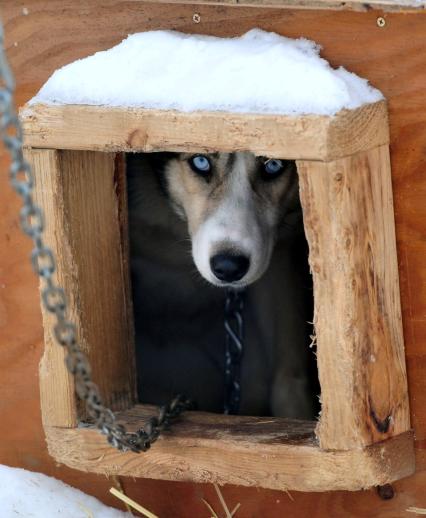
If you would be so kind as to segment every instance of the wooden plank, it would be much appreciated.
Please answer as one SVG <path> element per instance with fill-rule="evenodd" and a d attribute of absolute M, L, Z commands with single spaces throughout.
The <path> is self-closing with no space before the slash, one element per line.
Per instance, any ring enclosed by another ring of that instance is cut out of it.
<path fill-rule="evenodd" d="M 325 449 L 348 449 L 361 447 L 410 430 L 408 397 L 401 315 L 389 154 L 387 145 L 360 154 L 328 163 L 299 161 L 298 166 L 305 230 L 309 245 L 309 260 L 314 282 L 315 325 L 322 408 L 317 431 L 321 447 Z"/>
<path fill-rule="evenodd" d="M 238 35 L 255 26 L 276 31 L 287 36 L 312 38 L 323 46 L 323 54 L 337 67 L 341 64 L 368 79 L 384 92 L 390 106 L 392 171 L 394 188 L 400 274 L 412 422 L 416 435 L 416 474 L 394 484 L 396 498 L 381 502 L 376 491 L 287 494 L 265 489 L 227 485 L 221 490 L 230 507 L 240 502 L 243 516 L 339 517 L 348 518 L 375 515 L 382 518 L 405 516 L 408 506 L 425 507 L 424 492 L 426 485 L 426 326 L 425 266 L 426 244 L 424 240 L 426 168 L 424 113 L 426 109 L 426 69 L 424 65 L 426 17 L 423 13 L 404 14 L 388 13 L 384 30 L 376 27 L 377 11 L 361 12 L 317 10 L 247 8 L 160 4 L 123 0 L 89 0 L 83 3 L 66 0 L 29 0 L 24 3 L 30 14 L 23 15 L 21 3 L 8 1 L 2 5 L 2 20 L 5 25 L 7 51 L 17 78 L 17 104 L 22 105 L 33 96 L 56 68 L 76 59 L 116 44 L 129 33 L 158 28 L 173 28 L 190 32 L 228 36 Z M 8 187 L 6 173 L 0 176 L 0 249 L 8 251 L 0 256 L 0 342 L 8 346 L 0 348 L 0 367 L 2 408 L 0 426 L 1 438 L 0 453 L 3 463 L 47 473 L 91 493 L 110 505 L 118 505 L 108 493 L 110 481 L 105 477 L 59 466 L 47 453 L 40 417 L 37 368 L 43 345 L 39 307 L 35 279 L 28 262 L 29 241 L 17 231 L 16 221 L 19 204 L 15 195 Z M 212 484 L 180 483 L 123 477 L 121 481 L 127 494 L 160 516 L 203 516 L 207 511 L 202 499 L 206 499 L 220 515 L 222 511 Z M 193 23 L 193 12 L 201 13 L 201 24 Z M 2 156 L 1 169 L 7 171 L 8 162 Z"/>
<path fill-rule="evenodd" d="M 49 426 L 75 427 L 78 423 L 76 398 L 74 392 L 74 383 L 65 366 L 65 350 L 56 344 L 52 329 L 55 321 L 52 315 L 46 311 L 42 311 L 43 321 L 45 346 L 39 369 L 41 399 L 43 424 Z M 32 167 L 35 178 L 35 198 L 38 204 L 43 207 L 45 219 L 45 242 L 56 252 L 65 250 L 67 241 L 66 232 L 65 215 L 61 209 L 62 189 L 60 174 L 60 161 L 59 152 L 55 150 L 27 150 L 25 154 Z M 71 306 L 75 306 L 74 300 L 76 293 L 71 277 L 68 273 L 70 266 L 66 269 L 59 267 L 56 276 L 57 282 L 64 287 L 68 295 Z M 78 315 L 71 311 L 71 316 L 78 327 L 81 322 Z M 58 263 L 61 267 L 64 260 L 58 257 Z"/>
<path fill-rule="evenodd" d="M 320 491 L 335 489 L 358 490 L 385 483 L 410 475 L 414 468 L 414 451 L 411 431 L 366 448 L 349 451 L 323 451 L 315 442 L 313 422 L 294 421 L 277 418 L 266 418 L 223 416 L 190 412 L 173 425 L 173 432 L 166 432 L 148 452 L 140 454 L 118 452 L 107 444 L 104 437 L 92 429 L 63 430 L 49 427 L 47 434 L 49 451 L 56 460 L 74 468 L 106 475 L 117 475 L 174 480 L 262 487 L 281 490 Z M 147 414 L 151 414 L 155 409 L 138 406 L 121 415 L 121 421 L 132 429 L 140 426 Z"/>
<path fill-rule="evenodd" d="M 413 1 L 395 0 L 370 0 L 366 1 L 360 0 L 266 0 L 191 0 L 189 3 L 188 0 L 149 0 L 150 2 L 155 3 L 181 4 L 206 5 L 249 7 L 272 8 L 311 9 L 345 10 L 354 11 L 369 11 L 373 9 L 382 10 L 386 12 L 404 12 L 423 11 L 425 8 L 425 4 L 420 4 Z"/>
<path fill-rule="evenodd" d="M 185 112 L 71 105 L 27 105 L 20 113 L 24 128 L 26 146 L 40 148 L 75 149 L 105 151 L 156 151 L 161 150 L 202 152 L 220 150 L 224 151 L 247 150 L 259 155 L 291 159 L 329 160 L 358 152 L 379 145 L 389 142 L 386 103 L 383 101 L 369 104 L 354 110 L 343 110 L 334 116 L 288 116 L 215 112 Z"/>
<path fill-rule="evenodd" d="M 59 281 L 64 287 L 69 299 L 70 317 L 78 327 L 80 344 L 90 359 L 94 380 L 98 385 L 106 404 L 117 410 L 128 408 L 135 400 L 135 376 L 131 318 L 132 313 L 129 307 L 128 270 L 121 239 L 127 211 L 125 205 L 119 208 L 126 198 L 125 186 L 123 182 L 124 173 L 119 181 L 115 174 L 115 154 L 42 150 L 26 151 L 36 174 L 38 198 L 45 212 L 48 223 L 47 243 L 55 253 Z M 40 370 L 43 421 L 46 426 L 76 426 L 77 413 L 82 416 L 82 408 L 77 412 L 73 386 L 63 364 L 63 352 L 51 336 L 52 317 L 43 310 L 46 347 Z"/>

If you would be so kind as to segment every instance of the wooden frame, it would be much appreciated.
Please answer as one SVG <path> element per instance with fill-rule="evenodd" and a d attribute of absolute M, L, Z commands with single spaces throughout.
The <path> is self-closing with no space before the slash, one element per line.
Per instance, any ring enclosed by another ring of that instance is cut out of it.
<path fill-rule="evenodd" d="M 255 153 L 297 160 L 302 204 L 314 283 L 315 321 L 322 408 L 319 424 L 274 418 L 229 417 L 190 412 L 146 454 L 120 453 L 111 448 L 92 427 L 77 427 L 84 416 L 75 399 L 72 382 L 63 365 L 63 354 L 50 337 L 50 315 L 44 314 L 46 348 L 40 370 L 43 421 L 49 450 L 56 460 L 75 468 L 102 473 L 259 486 L 279 489 L 318 491 L 333 489 L 360 489 L 406 477 L 414 471 L 413 437 L 410 428 L 395 241 L 389 155 L 387 113 L 384 101 L 330 117 L 308 116 L 294 117 L 213 113 L 186 113 L 80 106 L 26 106 L 21 113 L 26 137 L 27 155 L 34 168 L 37 182 L 37 195 L 47 214 L 49 244 L 56 252 L 59 279 L 70 296 L 71 315 L 78 324 L 81 343 L 92 363 L 94 377 L 105 399 L 129 427 L 140 425 L 149 409 L 136 403 L 126 240 L 125 174 L 117 151 L 184 150 L 198 151 L 244 149 Z"/>

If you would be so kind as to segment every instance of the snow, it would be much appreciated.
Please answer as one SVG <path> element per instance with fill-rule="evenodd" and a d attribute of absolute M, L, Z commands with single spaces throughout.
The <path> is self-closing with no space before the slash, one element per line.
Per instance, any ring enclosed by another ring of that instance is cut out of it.
<path fill-rule="evenodd" d="M 16 518 L 21 516 L 27 518 L 128 518 L 133 515 L 106 506 L 96 499 L 54 478 L 38 473 L 31 472 L 23 469 L 0 465 L 0 518 Z"/>
<path fill-rule="evenodd" d="M 154 31 L 132 34 L 115 47 L 76 61 L 55 71 L 30 103 L 99 105 L 192 111 L 200 110 L 286 114 L 319 114 L 332 115 L 344 108 L 353 108 L 382 99 L 382 94 L 365 80 L 341 67 L 334 70 L 327 61 L 320 57 L 320 46 L 305 38 L 293 39 L 257 29 L 253 29 L 240 37 L 226 38 L 186 34 L 170 31 Z"/>

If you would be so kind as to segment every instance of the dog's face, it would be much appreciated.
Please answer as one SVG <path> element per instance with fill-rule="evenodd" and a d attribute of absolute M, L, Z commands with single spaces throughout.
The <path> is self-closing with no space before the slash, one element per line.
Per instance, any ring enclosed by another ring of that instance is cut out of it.
<path fill-rule="evenodd" d="M 275 242 L 278 226 L 290 214 L 300 214 L 297 171 L 294 162 L 255 156 L 247 152 L 196 154 L 168 154 L 163 166 L 163 179 L 174 209 L 187 223 L 192 243 L 192 253 L 195 264 L 203 277 L 216 286 L 243 287 L 256 281 L 267 269 Z"/>

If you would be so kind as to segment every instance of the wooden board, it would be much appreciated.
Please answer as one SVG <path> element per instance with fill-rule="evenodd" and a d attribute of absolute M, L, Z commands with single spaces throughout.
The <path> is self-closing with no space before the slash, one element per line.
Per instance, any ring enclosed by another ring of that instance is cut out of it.
<path fill-rule="evenodd" d="M 125 186 L 117 184 L 118 178 L 123 181 L 124 175 L 115 175 L 115 154 L 42 150 L 27 150 L 26 154 L 34 170 L 38 200 L 42 205 L 49 226 L 45 241 L 55 254 L 59 283 L 67 292 L 70 319 L 76 324 L 80 346 L 90 359 L 94 381 L 98 384 L 103 399 L 107 405 L 116 410 L 129 408 L 136 399 L 132 315 L 128 291 L 128 270 L 123 253 L 121 232 L 123 225 L 118 216 L 128 218 L 126 209 L 118 211 L 126 198 Z M 64 354 L 52 336 L 52 316 L 43 309 L 46 349 L 41 364 L 40 379 L 43 420 L 46 426 L 76 426 L 79 418 L 84 417 L 84 409 L 76 407 L 73 383 L 68 374 L 63 363 Z"/>
<path fill-rule="evenodd" d="M 343 10 L 366 11 L 374 9 L 382 9 L 389 12 L 396 11 L 401 12 L 420 11 L 425 9 L 425 4 L 417 4 L 413 1 L 387 0 L 369 0 L 367 1 L 361 0 L 262 0 L 191 0 L 191 4 L 226 6 L 276 8 L 311 9 L 328 9 Z M 149 0 L 152 2 L 186 4 L 186 0 Z"/>
<path fill-rule="evenodd" d="M 376 21 L 381 11 L 353 12 L 344 11 L 219 7 L 200 5 L 151 4 L 125 0 L 90 0 L 84 3 L 65 0 L 27 0 L 25 4 L 28 14 L 23 14 L 23 3 L 6 0 L 2 5 L 2 19 L 6 27 L 6 46 L 18 84 L 17 104 L 21 106 L 31 98 L 57 67 L 118 43 L 129 33 L 154 28 L 174 28 L 185 31 L 228 36 L 238 35 L 251 28 L 258 27 L 292 37 L 305 36 L 323 45 L 323 55 L 335 66 L 342 65 L 366 78 L 383 91 L 389 103 L 391 130 L 391 154 L 399 266 L 412 424 L 415 430 L 417 474 L 394 484 L 395 498 L 383 502 L 374 490 L 358 492 L 291 493 L 229 485 L 221 490 L 231 509 L 240 502 L 240 516 L 266 516 L 270 518 L 314 516 L 320 518 L 335 516 L 347 518 L 416 516 L 406 510 L 411 507 L 425 508 L 426 466 L 426 309 L 425 224 L 426 166 L 424 113 L 426 109 L 426 70 L 424 66 L 426 17 L 423 13 L 385 13 L 386 27 L 379 28 Z M 0 342 L 8 347 L 0 347 L 1 442 L 0 457 L 2 462 L 48 473 L 90 492 L 109 504 L 120 506 L 107 490 L 115 482 L 103 476 L 86 474 L 56 464 L 47 453 L 41 423 L 37 373 L 42 343 L 42 331 L 36 280 L 27 261 L 30 250 L 28 239 L 20 234 L 17 227 L 18 200 L 7 185 L 7 159 L 1 159 L 0 190 L 0 249 L 8 252 L 0 255 Z M 125 492 L 160 516 L 187 517 L 189 509 L 193 516 L 205 516 L 209 512 L 202 499 L 207 500 L 219 515 L 224 512 L 212 485 L 121 478 Z M 197 25 L 192 18 L 194 13 L 200 13 L 201 21 Z"/>
<path fill-rule="evenodd" d="M 319 160 L 328 160 L 345 156 L 389 142 L 386 103 L 382 101 L 353 110 L 343 110 L 335 116 L 283 116 L 227 113 L 221 112 L 185 112 L 71 105 L 33 105 L 24 107 L 20 114 L 25 134 L 25 145 L 29 147 L 102 151 L 186 151 L 201 152 L 246 150 L 262 156 L 291 159 L 301 158 Z"/>
<path fill-rule="evenodd" d="M 309 245 L 309 260 L 314 285 L 314 320 L 322 409 L 317 431 L 321 446 L 326 449 L 348 449 L 366 445 L 409 430 L 410 423 L 395 238 L 390 164 L 388 146 L 382 147 L 329 163 L 297 161 L 305 231 Z"/>
<path fill-rule="evenodd" d="M 366 1 L 360 0 L 261 0 L 191 0 L 189 3 L 184 0 L 150 0 L 154 3 L 157 2 L 185 4 L 183 3 L 199 4 L 232 6 L 245 7 L 263 7 L 303 9 L 330 9 L 356 11 L 368 11 L 372 9 L 382 9 L 385 11 L 396 11 L 400 12 L 421 11 L 425 9 L 425 5 L 408 0 L 370 0 Z"/>
<path fill-rule="evenodd" d="M 356 490 L 387 483 L 413 473 L 414 453 L 411 431 L 366 448 L 349 451 L 324 451 L 318 447 L 314 434 L 314 423 L 273 418 L 223 416 L 191 412 L 174 425 L 172 433 L 166 433 L 146 454 L 119 453 L 107 445 L 103 437 L 96 431 L 88 429 L 64 430 L 52 427 L 47 430 L 48 449 L 56 459 L 71 467 L 109 475 L 113 474 L 172 480 L 190 480 L 198 482 L 231 483 L 246 486 L 255 486 L 282 490 L 288 488 L 298 491 L 322 491 L 326 489 L 339 489 Z M 121 421 L 130 429 L 139 427 L 146 415 L 152 415 L 155 409 L 138 406 L 120 416 Z"/>
<path fill-rule="evenodd" d="M 44 406 L 43 419 L 46 425 L 69 427 L 77 427 L 78 419 L 74 383 L 65 366 L 65 350 L 57 345 L 53 332 L 55 320 L 51 313 L 44 311 L 43 318 L 45 347 L 40 366 L 40 385 L 41 401 Z M 63 202 L 61 190 L 61 177 L 57 174 L 60 170 L 59 155 L 56 151 L 27 152 L 25 157 L 29 162 L 33 170 L 35 181 L 35 199 L 38 204 L 43 207 L 44 217 L 46 223 L 45 238 L 46 244 L 53 249 L 56 255 L 58 250 L 64 251 L 63 245 L 66 240 L 67 228 L 65 224 L 66 217 L 62 210 Z M 68 300 L 74 302 L 74 298 L 79 295 L 70 286 L 70 276 L 66 269 L 60 268 L 59 274 L 55 274 L 55 280 L 66 289 Z M 71 314 L 77 326 L 81 323 L 77 314 Z M 64 223 L 58 230 L 57 226 L 58 220 Z M 64 262 L 60 257 L 58 262 L 61 266 Z M 73 260 L 67 253 L 69 261 Z M 60 203 L 55 203 L 59 197 Z M 66 259 L 67 266 L 71 266 Z M 55 376 L 50 375 L 55 371 Z"/>

